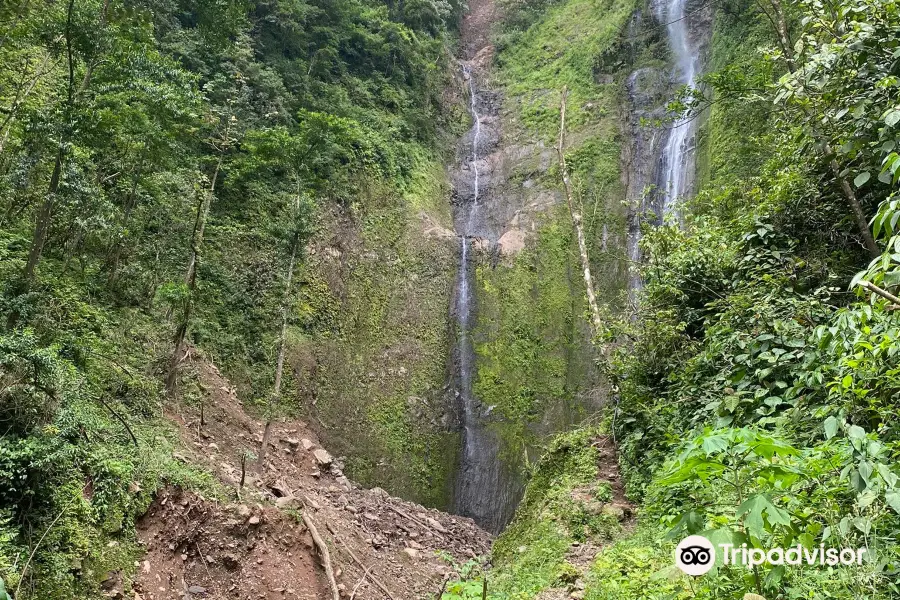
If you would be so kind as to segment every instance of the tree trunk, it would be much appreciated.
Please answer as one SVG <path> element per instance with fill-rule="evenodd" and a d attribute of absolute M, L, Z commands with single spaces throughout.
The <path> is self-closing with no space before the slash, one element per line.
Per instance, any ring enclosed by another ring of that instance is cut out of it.
<path fill-rule="evenodd" d="M 196 285 L 197 268 L 205 230 L 205 226 L 215 192 L 218 177 L 223 163 L 225 152 L 229 144 L 232 115 L 226 118 L 226 124 L 222 139 L 222 145 L 218 148 L 219 154 L 208 191 L 203 197 L 198 207 L 196 219 L 191 241 L 191 252 L 185 278 L 185 283 L 188 290 L 185 309 L 182 321 L 176 330 L 175 345 L 166 381 L 166 391 L 169 396 L 173 395 L 176 388 L 179 368 L 184 357 L 183 348 L 193 304 L 193 295 Z"/>
<path fill-rule="evenodd" d="M 278 345 L 279 347 L 277 359 L 273 394 L 270 401 L 270 409 L 265 426 L 257 463 L 257 470 L 260 474 L 263 470 L 273 422 L 272 409 L 280 402 L 286 344 L 286 333 L 288 322 L 288 316 L 293 273 L 300 242 L 300 235 L 295 231 L 292 243 L 291 255 L 286 277 L 285 291 L 281 307 L 281 326 Z"/>
<path fill-rule="evenodd" d="M 859 201 L 848 180 L 841 175 L 841 167 L 835 158 L 830 158 L 829 165 L 842 192 L 851 208 L 858 231 L 868 252 L 872 258 L 880 256 L 881 252 L 876 242 L 869 226 L 868 219 Z M 789 72 L 793 74 L 796 70 L 796 61 L 788 30 L 785 14 L 780 0 L 769 0 L 775 17 L 770 15 L 760 4 L 760 8 L 772 22 L 776 30 Z M 826 155 L 835 156 L 830 144 L 820 132 L 815 128 L 813 116 L 808 109 L 801 109 L 810 123 L 810 127 L 814 139 L 822 143 Z"/>
<path fill-rule="evenodd" d="M 59 187 L 64 158 L 64 144 L 65 140 L 61 140 L 57 154 L 47 196 L 42 205 L 36 223 L 34 236 L 24 272 L 24 282 L 26 291 L 33 281 L 36 266 L 40 260 L 50 227 L 56 194 Z M 70 124 L 73 117 L 75 105 L 75 97 L 85 91 L 89 87 L 93 65 L 88 66 L 81 84 L 75 93 L 74 88 L 74 63 L 72 53 L 72 42 L 71 29 L 74 0 L 68 2 L 67 20 L 65 33 L 69 76 L 68 89 L 68 103 L 66 113 L 66 119 Z M 105 30 L 110 0 L 105 0 L 100 17 L 99 28 Z"/>
<path fill-rule="evenodd" d="M 166 391 L 169 396 L 173 395 L 176 388 L 180 364 L 185 356 L 183 349 L 193 304 L 193 294 L 196 283 L 196 269 L 206 221 L 211 203 L 212 194 L 210 189 L 210 193 L 201 192 L 201 199 L 197 207 L 194 227 L 191 242 L 191 256 L 185 282 L 188 291 L 184 310 L 181 321 L 176 329 L 174 340 L 174 350 L 171 358 L 166 380 Z"/>
<path fill-rule="evenodd" d="M 847 200 L 851 207 L 859 232 L 870 255 L 874 258 L 880 256 L 881 252 L 875 240 L 869 225 L 868 220 L 862 208 L 860 203 L 847 179 L 841 176 L 840 166 L 835 159 L 831 159 L 830 164 L 832 170 Z M 826 143 L 826 152 L 830 154 L 832 153 L 830 146 Z"/>
<path fill-rule="evenodd" d="M 567 88 L 563 88 L 560 112 L 560 130 L 557 150 L 562 181 L 571 217 L 576 234 L 588 302 L 590 310 L 594 335 L 598 335 L 602 329 L 602 319 L 596 298 L 582 222 L 582 216 L 574 198 L 564 156 L 565 130 L 565 120 Z"/>
<path fill-rule="evenodd" d="M 32 244 L 29 253 L 24 272 L 26 291 L 30 286 L 33 280 L 36 267 L 41 257 L 43 248 L 50 228 L 56 195 L 58 191 L 63 163 L 63 150 L 60 146 L 57 153 L 47 195 L 43 202 L 36 221 Z"/>

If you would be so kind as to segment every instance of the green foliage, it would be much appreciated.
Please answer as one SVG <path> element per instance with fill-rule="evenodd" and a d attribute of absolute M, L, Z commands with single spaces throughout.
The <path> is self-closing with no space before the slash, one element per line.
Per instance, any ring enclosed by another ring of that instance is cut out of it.
<path fill-rule="evenodd" d="M 598 483 L 598 450 L 591 444 L 601 432 L 588 428 L 561 435 L 553 439 L 536 467 L 513 521 L 495 542 L 491 559 L 497 573 L 490 578 L 492 598 L 530 598 L 547 587 L 571 583 L 574 567 L 566 561 L 566 554 L 573 543 L 591 541 L 598 544 L 611 540 L 621 529 L 618 517 L 606 508 L 611 496 L 609 484 Z"/>
<path fill-rule="evenodd" d="M 0 6 L 0 356 L 0 501 L 11 511 L 0 513 L 0 569 L 10 593 L 22 582 L 17 600 L 96 597 L 101 576 L 119 569 L 128 581 L 136 551 L 132 523 L 164 480 L 207 488 L 211 485 L 171 459 L 172 445 L 158 419 L 162 397 L 158 376 L 172 354 L 173 325 L 185 324 L 187 344 L 214 360 L 233 381 L 248 406 L 270 397 L 288 264 L 292 247 L 299 247 L 288 320 L 289 347 L 284 386 L 287 412 L 312 407 L 322 419 L 351 412 L 335 397 L 357 405 L 363 416 L 341 431 L 364 431 L 345 451 L 355 465 L 383 458 L 384 473 L 361 470 L 362 480 L 397 481 L 393 491 L 443 504 L 456 438 L 435 427 L 417 428 L 419 413 L 406 403 L 409 397 L 423 397 L 443 383 L 447 287 L 434 257 L 451 258 L 449 251 L 417 236 L 422 210 L 441 225 L 447 221 L 439 143 L 448 126 L 441 107 L 451 33 L 462 7 L 442 0 L 397 3 L 363 0 L 146 2 L 13 0 Z M 371 396 L 357 384 L 387 350 L 408 343 L 410 382 L 400 377 Z M 414 304 L 393 293 L 415 275 L 424 281 L 421 315 L 404 314 L 396 305 Z M 48 533 L 23 579 L 22 570 L 36 536 Z M 186 375 L 181 388 L 188 403 L 202 392 Z M 196 286 L 184 276 L 190 254 L 197 259 Z M 362 256 L 387 248 L 394 254 L 382 263 Z M 354 363 L 345 380 L 333 368 Z"/>

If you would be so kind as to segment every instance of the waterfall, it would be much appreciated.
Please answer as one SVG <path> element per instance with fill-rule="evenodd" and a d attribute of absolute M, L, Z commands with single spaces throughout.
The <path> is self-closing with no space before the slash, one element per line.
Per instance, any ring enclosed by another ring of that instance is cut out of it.
<path fill-rule="evenodd" d="M 694 177 L 694 159 L 696 120 L 690 116 L 674 121 L 660 155 L 657 183 L 661 196 L 662 215 L 670 214 L 675 211 L 678 200 L 691 195 Z M 657 0 L 656 9 L 657 18 L 666 25 L 669 39 L 674 58 L 675 82 L 679 85 L 695 86 L 699 68 L 699 50 L 691 38 L 687 20 L 686 0 Z"/>
<path fill-rule="evenodd" d="M 481 118 L 476 104 L 477 96 L 475 92 L 474 79 L 471 69 L 468 65 L 464 65 L 463 70 L 464 77 L 467 78 L 470 97 L 470 113 L 473 119 L 472 156 L 471 167 L 474 173 L 473 192 L 473 200 L 467 224 L 467 231 L 463 232 L 465 235 L 469 235 L 478 211 L 479 191 L 479 183 L 478 151 L 481 134 Z"/>
<path fill-rule="evenodd" d="M 465 144 L 460 166 L 464 185 L 457 190 L 459 198 L 455 216 L 456 232 L 460 240 L 460 258 L 457 276 L 453 312 L 457 327 L 455 354 L 455 388 L 461 423 L 461 442 L 460 463 L 454 492 L 453 509 L 458 514 L 471 517 L 488 531 L 499 532 L 512 516 L 521 486 L 516 476 L 508 471 L 501 463 L 499 438 L 488 424 L 490 409 L 485 409 L 474 393 L 473 386 L 477 371 L 473 335 L 475 304 L 473 269 L 470 263 L 476 237 L 483 239 L 489 236 L 490 227 L 484 222 L 489 216 L 489 204 L 485 205 L 482 196 L 489 191 L 482 184 L 480 169 L 484 141 L 482 133 L 484 110 L 495 119 L 496 104 L 489 102 L 477 86 L 476 73 L 469 62 L 461 67 L 469 95 L 468 105 L 473 124 L 466 136 L 471 136 L 471 144 Z"/>

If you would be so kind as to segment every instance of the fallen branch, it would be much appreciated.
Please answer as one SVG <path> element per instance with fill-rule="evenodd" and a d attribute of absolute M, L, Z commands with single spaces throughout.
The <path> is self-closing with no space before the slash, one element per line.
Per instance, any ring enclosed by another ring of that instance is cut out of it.
<path fill-rule="evenodd" d="M 302 513 L 302 520 L 309 530 L 311 535 L 318 550 L 331 588 L 332 596 L 332 600 L 340 600 L 339 590 L 336 582 L 328 548 L 312 520 L 304 513 Z"/>
<path fill-rule="evenodd" d="M 436 596 L 436 600 L 441 600 L 447 585 L 449 581 L 450 577 L 449 573 L 443 577 L 442 580 L 441 586 Z"/>
<path fill-rule="evenodd" d="M 108 404 L 104 401 L 102 397 L 98 396 L 97 399 L 125 428 L 130 436 L 135 446 L 138 447 L 139 445 L 138 441 L 134 433 L 125 419 Z"/>
<path fill-rule="evenodd" d="M 343 543 L 336 533 L 334 533 L 334 539 L 339 548 L 345 551 L 353 560 L 357 565 L 365 571 L 370 571 L 370 567 L 366 566 L 347 545 Z M 368 578 L 391 600 L 396 600 L 395 596 L 390 592 L 386 586 L 375 577 L 375 575 L 369 572 Z"/>
<path fill-rule="evenodd" d="M 900 298 L 893 294 L 867 281 L 862 281 L 858 283 L 863 288 L 892 302 L 896 305 L 900 305 Z M 896 307 L 888 307 L 892 309 Z"/>
<path fill-rule="evenodd" d="M 46 536 L 58 521 L 67 511 L 69 507 L 67 505 L 55 518 L 44 532 L 33 549 L 24 567 L 15 591 L 12 597 L 18 597 L 21 586 L 25 579 L 26 574 L 31 563 L 38 549 Z"/>
<path fill-rule="evenodd" d="M 399 515 L 415 523 L 424 529 L 432 532 L 439 537 L 443 539 L 443 535 L 435 529 L 396 507 L 389 505 L 389 508 L 395 512 Z"/>
<path fill-rule="evenodd" d="M 365 569 L 362 576 L 359 581 L 354 587 L 351 593 L 349 600 L 354 600 L 357 592 L 360 587 L 365 581 L 371 569 L 371 566 Z"/>

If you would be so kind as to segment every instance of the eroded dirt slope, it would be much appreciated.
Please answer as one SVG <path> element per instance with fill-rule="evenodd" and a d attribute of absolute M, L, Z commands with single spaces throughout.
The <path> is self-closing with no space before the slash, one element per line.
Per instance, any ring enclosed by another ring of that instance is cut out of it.
<path fill-rule="evenodd" d="M 296 420 L 276 424 L 264 467 L 260 470 L 248 459 L 242 471 L 242 458 L 248 450 L 258 454 L 264 424 L 248 416 L 232 388 L 213 365 L 198 358 L 191 364 L 205 394 L 202 425 L 199 408 L 174 405 L 167 411 L 179 428 L 183 448 L 179 458 L 205 467 L 236 493 L 228 502 L 216 502 L 174 488 L 164 489 L 138 525 L 138 536 L 147 552 L 139 567 L 135 600 L 213 598 L 232 599 L 331 598 L 331 589 L 322 569 L 322 560 L 300 515 L 305 514 L 327 544 L 341 597 L 363 599 L 394 599 L 433 598 L 454 573 L 454 566 L 487 553 L 492 538 L 471 521 L 391 497 L 381 489 L 361 490 L 343 475 L 341 462 L 326 451 L 305 424 Z M 237 494 L 243 471 L 244 483 Z"/>

